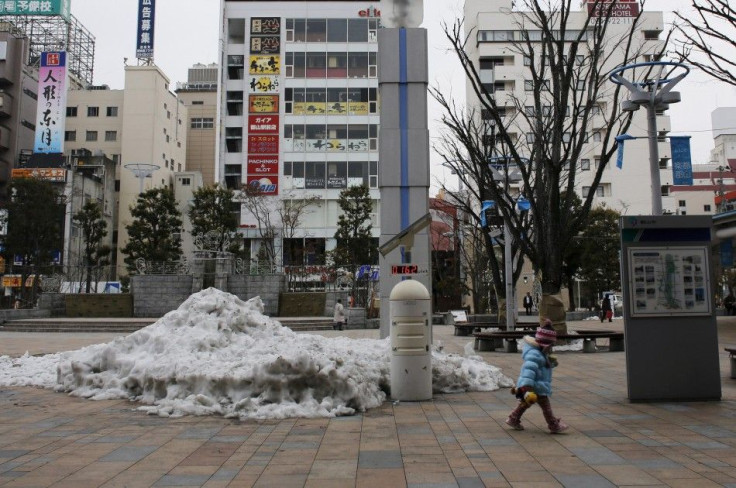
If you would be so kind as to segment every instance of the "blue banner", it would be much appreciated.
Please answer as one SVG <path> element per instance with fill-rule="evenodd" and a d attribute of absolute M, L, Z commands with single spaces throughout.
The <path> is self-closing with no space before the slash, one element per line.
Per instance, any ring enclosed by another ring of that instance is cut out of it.
<path fill-rule="evenodd" d="M 673 181 L 673 185 L 693 185 L 693 179 L 690 146 L 690 136 L 670 136 L 672 161 Z"/>
<path fill-rule="evenodd" d="M 616 166 L 620 169 L 622 169 L 624 150 L 624 141 L 634 139 L 634 137 L 627 134 L 622 134 L 614 138 L 617 142 L 617 153 Z"/>
<path fill-rule="evenodd" d="M 726 268 L 733 267 L 733 243 L 730 237 L 728 239 L 721 242 L 720 249 L 720 253 L 721 267 Z"/>
<path fill-rule="evenodd" d="M 154 42 L 155 4 L 155 0 L 139 0 L 138 13 L 136 56 L 139 59 L 153 58 Z"/>

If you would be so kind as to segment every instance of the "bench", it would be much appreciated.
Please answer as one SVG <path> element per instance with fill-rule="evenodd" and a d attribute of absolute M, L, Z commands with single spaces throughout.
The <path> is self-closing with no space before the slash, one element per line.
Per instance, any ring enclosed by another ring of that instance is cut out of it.
<path fill-rule="evenodd" d="M 467 336 L 476 331 L 476 329 L 485 329 L 490 328 L 499 327 L 498 320 L 494 321 L 465 322 L 453 324 L 455 328 L 454 335 L 459 336 Z"/>
<path fill-rule="evenodd" d="M 724 348 L 725 351 L 729 353 L 730 365 L 731 372 L 730 377 L 736 379 L 736 348 Z"/>
<path fill-rule="evenodd" d="M 493 351 L 498 348 L 503 347 L 506 352 L 518 352 L 518 347 L 517 342 L 526 335 L 531 335 L 528 331 L 513 331 L 477 332 L 473 334 L 475 339 L 474 348 L 479 351 Z M 557 334 L 557 340 L 583 340 L 583 352 L 588 353 L 596 352 L 596 339 L 609 339 L 609 352 L 619 352 L 624 350 L 624 337 L 622 332 L 585 330 L 587 331 L 580 331 L 576 334 Z"/>

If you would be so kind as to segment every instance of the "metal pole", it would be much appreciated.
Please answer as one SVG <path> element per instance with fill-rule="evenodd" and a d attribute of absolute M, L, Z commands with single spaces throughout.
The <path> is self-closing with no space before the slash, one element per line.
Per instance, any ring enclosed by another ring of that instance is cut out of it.
<path fill-rule="evenodd" d="M 506 320 L 507 330 L 510 331 L 515 330 L 515 299 L 513 295 L 512 264 L 511 234 L 509 230 L 508 225 L 504 222 L 504 245 L 505 267 L 504 275 L 505 279 L 506 307 Z"/>
<path fill-rule="evenodd" d="M 662 215 L 662 199 L 659 166 L 658 140 L 657 133 L 656 114 L 654 104 L 650 102 L 647 106 L 647 113 L 649 137 L 650 169 L 652 189 L 652 215 Z"/>

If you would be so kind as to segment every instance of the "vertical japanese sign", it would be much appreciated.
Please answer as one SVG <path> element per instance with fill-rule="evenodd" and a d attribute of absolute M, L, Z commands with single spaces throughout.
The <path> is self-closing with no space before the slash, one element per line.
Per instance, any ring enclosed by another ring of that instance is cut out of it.
<path fill-rule="evenodd" d="M 156 0 L 139 0 L 137 32 L 136 57 L 139 59 L 147 59 L 153 57 L 154 47 L 155 2 Z"/>
<path fill-rule="evenodd" d="M 246 179 L 248 185 L 258 189 L 264 195 L 278 195 L 280 110 L 279 98 L 280 74 L 280 50 L 281 19 L 277 17 L 253 17 L 250 24 L 250 43 L 249 74 L 251 75 L 250 90 L 248 97 L 248 133 Z"/>
<path fill-rule="evenodd" d="M 40 61 L 39 82 L 34 149 L 34 153 L 63 153 L 63 145 L 65 126 L 67 77 L 66 60 L 66 52 L 42 52 Z"/>
<path fill-rule="evenodd" d="M 671 147 L 673 182 L 674 185 L 693 185 L 693 180 L 690 145 L 690 136 L 670 136 Z"/>

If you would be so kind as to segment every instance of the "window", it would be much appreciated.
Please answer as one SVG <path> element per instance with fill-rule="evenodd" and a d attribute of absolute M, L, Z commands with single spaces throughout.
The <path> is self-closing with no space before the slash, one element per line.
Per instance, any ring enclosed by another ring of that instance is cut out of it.
<path fill-rule="evenodd" d="M 525 106 L 525 112 L 526 116 L 533 117 L 535 116 L 535 107 L 533 106 Z"/>
<path fill-rule="evenodd" d="M 76 131 L 65 131 L 64 137 L 64 141 L 76 141 Z"/>
<path fill-rule="evenodd" d="M 214 118 L 192 118 L 190 126 L 193 129 L 214 129 Z"/>
<path fill-rule="evenodd" d="M 581 159 L 581 162 L 580 167 L 581 171 L 589 171 L 590 169 L 590 159 Z"/>
<path fill-rule="evenodd" d="M 228 20 L 228 44 L 244 44 L 245 40 L 245 19 L 241 18 L 232 18 Z"/>
<path fill-rule="evenodd" d="M 594 157 L 594 165 L 597 170 L 600 166 L 601 162 L 600 158 L 596 157 L 595 159 Z"/>
<path fill-rule="evenodd" d="M 227 115 L 232 116 L 236 116 L 243 115 L 243 91 L 227 91 L 226 97 L 226 101 Z"/>
<path fill-rule="evenodd" d="M 91 106 L 87 108 L 87 116 L 90 117 L 98 117 L 99 115 L 99 107 L 93 106 Z"/>
<path fill-rule="evenodd" d="M 524 55 L 523 58 L 523 65 L 526 66 L 531 66 L 531 57 L 526 55 Z"/>
<path fill-rule="evenodd" d="M 664 185 L 662 186 L 661 187 L 661 195 L 664 196 L 669 196 L 669 187 L 668 185 Z"/>
<path fill-rule="evenodd" d="M 327 42 L 347 42 L 347 36 L 348 28 L 346 19 L 327 19 Z"/>
<path fill-rule="evenodd" d="M 325 19 L 306 19 L 306 30 L 307 42 L 326 42 L 326 34 L 327 28 Z"/>
<path fill-rule="evenodd" d="M 596 142 L 601 142 L 602 138 L 602 136 L 600 132 L 594 132 L 593 135 L 593 141 Z"/>
<path fill-rule="evenodd" d="M 368 42 L 368 19 L 348 19 L 348 42 Z"/>
<path fill-rule="evenodd" d="M 228 79 L 235 80 L 239 80 L 243 79 L 244 73 L 244 55 L 228 55 L 227 59 L 228 73 Z"/>
<path fill-rule="evenodd" d="M 98 132 L 96 131 L 86 131 L 86 141 L 97 141 L 98 137 Z"/>
<path fill-rule="evenodd" d="M 650 30 L 646 30 L 642 32 L 645 40 L 658 40 L 660 37 L 660 32 L 662 31 L 656 30 L 654 31 Z"/>
<path fill-rule="evenodd" d="M 108 142 L 117 140 L 117 131 L 105 131 L 105 141 L 109 141 Z"/>
<path fill-rule="evenodd" d="M 66 116 L 69 117 L 77 117 L 78 111 L 78 107 L 74 106 L 75 107 L 67 107 L 66 110 Z"/>
<path fill-rule="evenodd" d="M 114 191 L 119 192 L 120 190 L 120 180 L 118 179 L 116 179 L 114 183 Z"/>
<path fill-rule="evenodd" d="M 704 211 L 706 212 L 710 212 L 711 210 L 711 205 L 709 204 L 705 204 L 704 207 Z"/>
<path fill-rule="evenodd" d="M 238 153 L 242 152 L 242 134 L 243 130 L 242 127 L 227 127 L 225 130 L 226 148 L 228 153 Z"/>
<path fill-rule="evenodd" d="M 190 186 L 191 184 L 191 179 L 187 177 L 182 177 L 181 176 L 180 181 L 181 186 Z"/>
<path fill-rule="evenodd" d="M 117 117 L 118 115 L 118 107 L 116 106 L 110 106 L 106 108 L 106 116 L 109 117 Z"/>
<path fill-rule="evenodd" d="M 678 206 L 681 207 L 686 207 L 686 201 L 684 200 L 679 200 L 678 202 Z"/>
<path fill-rule="evenodd" d="M 534 89 L 534 82 L 531 80 L 524 80 L 524 90 L 527 91 L 533 91 Z"/>
<path fill-rule="evenodd" d="M 604 186 L 600 185 L 596 188 L 595 195 L 595 196 L 600 197 L 604 197 L 605 195 L 605 191 Z M 582 187 L 582 196 L 583 198 L 587 198 L 590 192 L 591 187 L 587 186 L 583 186 L 585 187 Z"/>
<path fill-rule="evenodd" d="M 526 133 L 526 140 L 528 144 L 534 143 L 535 137 L 534 133 L 532 132 L 528 132 L 530 133 Z"/>

